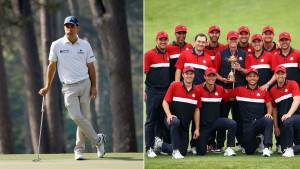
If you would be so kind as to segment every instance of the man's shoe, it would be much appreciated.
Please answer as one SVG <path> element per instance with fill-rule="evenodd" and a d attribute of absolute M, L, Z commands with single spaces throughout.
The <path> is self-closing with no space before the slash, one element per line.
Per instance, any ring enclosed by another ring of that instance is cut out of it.
<path fill-rule="evenodd" d="M 193 147 L 189 149 L 186 151 L 189 153 L 191 153 L 195 155 L 197 154 L 196 149 L 196 147 Z"/>
<path fill-rule="evenodd" d="M 281 156 L 286 157 L 294 157 L 294 152 L 292 148 L 289 148 L 285 149 L 285 153 Z"/>
<path fill-rule="evenodd" d="M 207 152 L 211 152 L 210 151 L 214 152 L 216 149 L 217 148 L 210 145 L 207 145 Z"/>
<path fill-rule="evenodd" d="M 229 147 L 228 146 L 225 150 L 224 156 L 236 156 L 236 153 L 233 151 L 235 150 L 233 150 Z"/>
<path fill-rule="evenodd" d="M 180 159 L 184 158 L 179 151 L 180 150 L 173 150 L 172 157 L 174 159 Z"/>
<path fill-rule="evenodd" d="M 161 152 L 161 147 L 158 146 L 159 143 L 162 143 L 162 141 L 159 137 L 155 137 L 154 150 L 155 153 L 157 154 Z"/>
<path fill-rule="evenodd" d="M 98 158 L 103 158 L 103 157 L 105 154 L 105 149 L 106 135 L 101 133 L 100 134 L 96 134 L 99 136 L 100 140 L 96 145 L 97 150 L 97 154 Z"/>
<path fill-rule="evenodd" d="M 264 148 L 263 153 L 262 157 L 263 156 L 266 157 L 270 157 L 270 152 L 269 148 Z"/>
<path fill-rule="evenodd" d="M 263 153 L 264 149 L 264 136 L 261 134 L 260 134 L 256 137 L 258 137 L 262 140 L 261 141 L 259 144 L 258 149 L 257 147 L 257 152 L 262 153 Z"/>
<path fill-rule="evenodd" d="M 77 150 L 73 153 L 75 153 L 75 160 L 83 160 L 84 158 L 83 154 L 78 150 Z"/>
<path fill-rule="evenodd" d="M 273 154 L 272 147 L 269 147 L 269 151 L 272 156 Z"/>
<path fill-rule="evenodd" d="M 166 156 L 168 156 L 170 154 L 165 152 L 160 151 L 160 154 Z"/>
<path fill-rule="evenodd" d="M 281 144 L 280 146 L 279 144 L 276 148 L 276 152 L 280 154 L 282 154 Z"/>
<path fill-rule="evenodd" d="M 240 152 L 242 152 L 243 148 L 241 145 L 239 145 L 237 146 L 235 151 Z"/>
<path fill-rule="evenodd" d="M 157 157 L 157 156 L 151 147 L 147 152 L 148 153 L 146 153 L 149 158 L 153 158 Z"/>
<path fill-rule="evenodd" d="M 215 148 L 217 149 L 213 152 L 217 154 L 218 154 L 222 153 L 222 149 L 224 148 L 220 147 L 222 148 Z"/>

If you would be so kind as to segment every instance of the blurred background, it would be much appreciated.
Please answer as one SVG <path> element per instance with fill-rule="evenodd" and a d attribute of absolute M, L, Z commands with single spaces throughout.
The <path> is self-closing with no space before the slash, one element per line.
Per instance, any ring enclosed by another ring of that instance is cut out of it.
<path fill-rule="evenodd" d="M 42 97 L 37 93 L 44 85 L 49 52 L 51 43 L 64 35 L 63 24 L 65 16 L 74 15 L 78 19 L 80 26 L 79 37 L 88 41 L 91 45 L 97 61 L 95 63 L 97 74 L 98 100 L 91 102 L 91 113 L 86 116 L 91 122 L 97 132 L 105 133 L 107 137 L 106 152 L 142 152 L 143 138 L 143 126 L 142 122 L 143 114 L 142 92 L 143 86 L 142 80 L 143 74 L 142 70 L 143 66 L 143 1 L 139 0 L 111 0 L 65 0 L 0 0 L 0 135 L 0 153 L 36 153 L 38 141 L 41 113 Z M 60 84 L 57 74 L 53 81 L 51 89 L 46 98 L 46 110 L 44 117 L 40 153 L 72 153 L 75 145 L 76 131 L 76 125 L 70 118 L 67 110 L 64 105 Z M 95 152 L 96 150 L 87 142 L 85 152 Z"/>

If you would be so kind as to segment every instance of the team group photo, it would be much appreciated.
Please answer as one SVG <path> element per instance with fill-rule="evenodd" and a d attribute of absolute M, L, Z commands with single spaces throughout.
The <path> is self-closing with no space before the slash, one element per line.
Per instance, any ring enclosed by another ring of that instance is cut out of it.
<path fill-rule="evenodd" d="M 145 120 L 144 124 L 145 150 L 145 167 L 166 166 L 173 162 L 179 164 L 181 159 L 186 159 L 185 163 L 208 156 L 209 159 L 217 158 L 221 156 L 230 156 L 232 161 L 240 156 L 248 158 L 279 158 L 286 159 L 290 157 L 296 157 L 300 150 L 300 106 L 300 94 L 299 90 L 300 78 L 300 52 L 294 42 L 297 32 L 293 32 L 279 24 L 266 21 L 260 22 L 256 25 L 250 24 L 243 20 L 235 21 L 225 18 L 225 22 L 233 22 L 229 24 L 224 24 L 224 17 L 219 16 L 203 15 L 203 23 L 200 18 L 190 18 L 191 14 L 186 13 L 184 17 L 179 14 L 172 18 L 167 16 L 163 18 L 160 13 L 156 13 L 156 3 L 148 6 L 146 2 L 145 21 L 144 82 Z M 214 1 L 201 4 L 213 8 Z M 161 162 L 168 162 L 163 166 Z M 246 20 L 250 18 L 243 15 Z M 177 3 L 178 7 L 183 4 Z M 198 12 L 200 17 L 202 12 Z M 191 163 L 187 164 L 194 167 Z"/>

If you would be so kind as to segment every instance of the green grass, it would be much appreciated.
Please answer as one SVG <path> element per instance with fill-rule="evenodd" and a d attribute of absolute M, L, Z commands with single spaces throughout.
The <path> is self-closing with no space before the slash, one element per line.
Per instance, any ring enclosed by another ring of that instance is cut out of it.
<path fill-rule="evenodd" d="M 276 153 L 270 157 L 262 157 L 262 154 L 257 153 L 253 155 L 246 155 L 240 152 L 237 152 L 237 156 L 233 157 L 224 157 L 223 154 L 214 154 L 212 151 L 203 156 L 192 155 L 188 154 L 184 159 L 179 159 L 175 160 L 170 156 L 163 156 L 161 155 L 156 158 L 152 159 L 145 157 L 145 169 L 160 169 L 164 168 L 169 169 L 205 169 L 209 168 L 216 169 L 251 169 L 255 168 L 264 169 L 272 169 L 276 168 L 285 169 L 294 169 L 299 168 L 300 164 L 300 156 L 296 156 L 293 158 L 284 158 L 280 155 Z"/>
<path fill-rule="evenodd" d="M 18 154 L 4 155 L 0 155 L 0 168 L 3 169 L 101 169 L 99 168 L 108 169 L 139 169 L 143 168 L 143 153 L 106 153 L 104 157 L 99 159 L 95 153 L 85 153 L 84 156 L 87 159 L 78 161 L 74 160 L 74 154 L 72 153 L 70 154 L 41 154 L 40 157 L 41 161 L 37 162 L 33 162 L 32 160 L 37 158 L 37 154 Z"/>
<path fill-rule="evenodd" d="M 145 52 L 151 49 L 156 45 L 155 38 L 158 31 L 166 31 L 169 35 L 169 42 L 175 41 L 174 31 L 175 27 L 180 24 L 187 26 L 188 33 L 186 41 L 192 43 L 195 35 L 199 33 L 203 33 L 207 34 L 208 28 L 212 25 L 218 25 L 221 29 L 221 35 L 219 41 L 226 44 L 226 36 L 229 31 L 233 30 L 237 31 L 240 26 L 246 26 L 250 29 L 251 35 L 262 32 L 263 27 L 269 25 L 275 29 L 274 42 L 278 41 L 278 37 L 281 32 L 289 32 L 291 36 L 292 40 L 291 46 L 296 49 L 300 49 L 300 35 L 299 30 L 300 20 L 298 19 L 300 12 L 298 8 L 300 5 L 300 1 L 296 0 L 226 0 L 201 0 L 203 1 L 195 0 L 176 1 L 168 0 L 161 1 L 155 0 L 145 0 L 144 34 L 144 50 Z M 284 158 L 276 154 L 269 158 L 264 158 L 259 154 L 250 156 L 239 153 L 237 157 L 226 157 L 209 153 L 208 155 L 202 156 L 194 156 L 188 155 L 185 159 L 179 160 L 172 160 L 170 156 L 165 157 L 161 156 L 155 159 L 145 158 L 145 168 L 186 168 L 190 169 L 197 168 L 299 168 L 300 164 L 300 156 L 296 154 L 295 158 Z M 275 145 L 275 138 L 273 142 Z"/>

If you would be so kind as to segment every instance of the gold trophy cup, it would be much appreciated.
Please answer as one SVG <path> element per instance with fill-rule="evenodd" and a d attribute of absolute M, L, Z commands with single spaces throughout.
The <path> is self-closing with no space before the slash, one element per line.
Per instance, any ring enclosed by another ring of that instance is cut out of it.
<path fill-rule="evenodd" d="M 234 64 L 237 60 L 233 54 L 232 57 L 231 55 L 228 59 L 228 62 L 231 62 L 231 70 L 229 74 L 228 75 L 227 81 L 230 82 L 236 82 L 235 75 L 233 71 L 233 66 Z"/>

